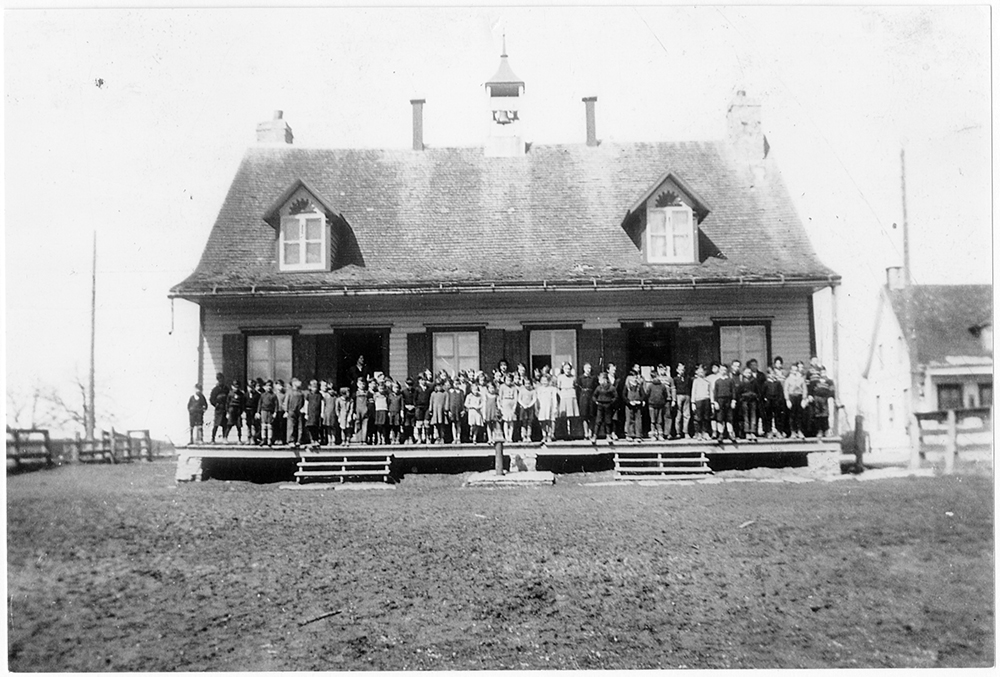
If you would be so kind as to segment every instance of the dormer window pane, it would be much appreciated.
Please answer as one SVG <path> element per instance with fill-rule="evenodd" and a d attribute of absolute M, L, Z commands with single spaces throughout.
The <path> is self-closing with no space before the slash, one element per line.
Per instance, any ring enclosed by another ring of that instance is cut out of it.
<path fill-rule="evenodd" d="M 693 214 L 688 206 L 681 205 L 662 208 L 651 208 L 647 210 L 646 244 L 647 250 L 647 263 L 695 263 Z"/>
<path fill-rule="evenodd" d="M 324 217 L 313 213 L 284 216 L 281 222 L 279 250 L 281 254 L 280 269 L 285 270 L 323 270 L 326 266 L 327 229 Z"/>

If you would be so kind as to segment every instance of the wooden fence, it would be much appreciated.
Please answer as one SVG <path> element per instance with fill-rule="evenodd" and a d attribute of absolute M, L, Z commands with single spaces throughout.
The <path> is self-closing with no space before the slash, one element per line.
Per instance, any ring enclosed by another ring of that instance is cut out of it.
<path fill-rule="evenodd" d="M 32 468 L 47 467 L 54 464 L 51 444 L 48 431 L 36 429 L 7 429 L 7 445 L 6 449 L 8 462 L 13 462 L 13 470 L 21 470 Z"/>
<path fill-rule="evenodd" d="M 934 456 L 943 455 L 944 473 L 951 474 L 954 470 L 955 461 L 957 456 L 968 457 L 986 455 L 992 458 L 992 407 L 976 408 L 916 413 L 911 421 L 911 467 L 917 468 L 929 455 Z"/>
<path fill-rule="evenodd" d="M 84 440 L 77 435 L 71 454 L 74 459 L 86 463 L 123 463 L 138 460 L 152 461 L 153 457 L 151 437 L 148 430 L 130 430 L 123 434 L 112 427 L 111 431 L 101 431 L 100 437 L 93 440 Z"/>

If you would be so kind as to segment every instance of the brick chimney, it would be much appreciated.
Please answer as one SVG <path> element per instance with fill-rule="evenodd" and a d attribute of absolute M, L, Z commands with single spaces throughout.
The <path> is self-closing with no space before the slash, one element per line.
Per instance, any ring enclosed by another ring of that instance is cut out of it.
<path fill-rule="evenodd" d="M 762 131 L 761 104 L 748 97 L 745 90 L 738 90 L 730 104 L 727 113 L 728 142 L 734 153 L 737 164 L 750 177 L 754 185 L 762 182 L 766 173 L 766 158 L 770 149 Z"/>
<path fill-rule="evenodd" d="M 290 127 L 287 122 L 283 120 L 283 111 L 279 110 L 275 110 L 272 120 L 257 124 L 257 139 L 258 143 L 267 144 L 292 144 L 293 140 L 293 135 Z"/>
<path fill-rule="evenodd" d="M 889 290 L 898 290 L 906 288 L 906 282 L 902 267 L 897 266 L 886 267 L 886 283 Z"/>
<path fill-rule="evenodd" d="M 598 142 L 596 134 L 595 104 L 597 100 L 596 96 L 585 97 L 581 100 L 585 103 L 586 113 L 586 128 L 587 138 L 586 145 L 592 147 L 598 146 Z"/>
<path fill-rule="evenodd" d="M 421 151 L 425 148 L 423 140 L 423 129 L 422 110 L 425 99 L 411 99 L 412 110 L 413 142 L 412 148 L 416 151 Z"/>

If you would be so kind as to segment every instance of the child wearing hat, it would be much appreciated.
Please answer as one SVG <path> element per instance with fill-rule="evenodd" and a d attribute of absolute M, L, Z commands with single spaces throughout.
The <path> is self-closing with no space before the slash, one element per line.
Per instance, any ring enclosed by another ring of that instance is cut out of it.
<path fill-rule="evenodd" d="M 261 438 L 259 444 L 261 446 L 273 446 L 274 440 L 274 431 L 273 429 L 274 417 L 277 410 L 278 399 L 273 390 L 273 382 L 269 380 L 264 384 L 264 390 L 259 399 L 256 417 L 259 421 L 261 426 Z"/>
<path fill-rule="evenodd" d="M 190 397 L 187 404 L 187 408 L 189 415 L 189 444 L 203 441 L 203 436 L 204 414 L 208 407 L 208 403 L 202 391 L 202 385 L 199 383 L 194 386 L 195 390 L 194 394 Z"/>
<path fill-rule="evenodd" d="M 227 427 L 224 431 L 224 438 L 228 443 L 228 434 L 234 427 L 236 430 L 237 440 L 238 444 L 242 442 L 242 432 L 241 421 L 244 412 L 246 397 L 244 393 L 241 389 L 239 381 L 234 380 L 231 384 L 231 388 L 226 400 L 226 409 L 227 417 L 226 421 Z"/>

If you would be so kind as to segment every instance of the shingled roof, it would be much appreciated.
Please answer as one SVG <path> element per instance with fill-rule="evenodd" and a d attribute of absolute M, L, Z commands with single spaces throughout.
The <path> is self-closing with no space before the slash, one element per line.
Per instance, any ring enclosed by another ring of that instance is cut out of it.
<path fill-rule="evenodd" d="M 840 279 L 816 257 L 778 172 L 771 162 L 761 186 L 737 168 L 723 143 L 603 143 L 596 148 L 583 145 L 532 145 L 524 158 L 485 157 L 481 147 L 411 150 L 328 150 L 288 146 L 250 147 L 239 167 L 195 272 L 170 291 L 180 297 L 255 289 L 320 292 L 324 290 L 526 282 L 705 281 L 814 281 L 817 285 Z M 646 264 L 622 224 L 627 211 L 666 171 L 682 178 L 713 209 L 700 224 L 701 237 L 712 245 L 701 249 L 718 254 L 693 265 Z M 300 179 L 346 220 L 353 263 L 326 272 L 279 272 L 276 261 L 275 230 L 262 219 L 274 200 Z"/>
<path fill-rule="evenodd" d="M 947 364 L 957 358 L 980 358 L 991 357 L 978 336 L 969 330 L 992 324 L 993 295 L 991 285 L 911 285 L 908 289 L 892 290 L 888 294 L 894 312 L 904 329 L 913 365 Z"/>

